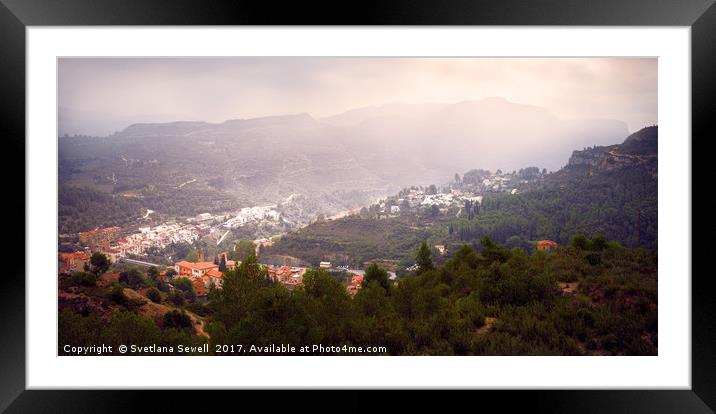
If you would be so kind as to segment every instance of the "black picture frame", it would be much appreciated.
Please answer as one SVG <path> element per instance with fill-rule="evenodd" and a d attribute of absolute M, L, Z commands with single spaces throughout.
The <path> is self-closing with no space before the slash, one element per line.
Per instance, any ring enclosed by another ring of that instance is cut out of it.
<path fill-rule="evenodd" d="M 690 26 L 692 39 L 692 147 L 696 136 L 707 139 L 711 128 L 711 117 L 716 111 L 716 7 L 713 0 L 600 0 L 490 0 L 413 1 L 313 2 L 204 2 L 197 0 L 147 1 L 111 0 L 0 0 L 0 136 L 7 156 L 2 164 L 3 177 L 15 177 L 25 170 L 25 32 L 26 26 L 149 25 L 561 25 L 614 26 Z M 203 405 L 226 398 L 227 394 L 191 394 L 190 398 L 167 394 L 153 395 L 140 391 L 25 391 L 25 274 L 18 255 L 20 234 L 25 243 L 25 228 L 18 218 L 21 214 L 26 220 L 25 185 L 9 179 L 5 186 L 9 196 L 5 204 L 7 213 L 6 233 L 11 236 L 2 238 L 3 250 L 16 266 L 2 273 L 3 286 L 0 290 L 0 339 L 0 410 L 11 412 L 53 412 L 76 411 L 96 412 L 131 411 L 155 411 L 170 408 L 187 408 L 191 400 Z M 549 412 L 650 412 L 712 412 L 716 407 L 716 313 L 711 291 L 710 272 L 692 272 L 692 390 L 590 391 L 481 391 L 469 400 L 479 399 L 481 407 L 496 401 L 503 410 L 525 409 Z M 272 410 L 286 409 L 317 397 L 268 398 L 261 392 L 256 398 L 270 404 Z M 364 396 L 339 394 L 337 399 L 352 406 L 360 406 Z M 416 400 L 417 396 L 391 398 L 383 408 Z M 710 246 L 693 242 L 692 252 L 704 252 Z M 25 260 L 49 260 L 32 256 L 25 245 Z M 691 168 L 695 182 L 701 177 Z"/>

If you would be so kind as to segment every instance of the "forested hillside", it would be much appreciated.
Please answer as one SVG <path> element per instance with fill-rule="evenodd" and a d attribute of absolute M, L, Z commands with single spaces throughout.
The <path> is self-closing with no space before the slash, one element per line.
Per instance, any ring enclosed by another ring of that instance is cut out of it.
<path fill-rule="evenodd" d="M 657 257 L 654 251 L 622 248 L 599 236 L 593 239 L 576 238 L 571 246 L 529 255 L 520 249 L 507 249 L 484 238 L 478 252 L 468 246 L 461 247 L 442 267 L 435 267 L 427 256 L 417 260 L 421 265 L 417 273 L 402 278 L 396 286 L 388 282 L 387 273 L 375 265 L 367 270 L 362 289 L 352 298 L 338 279 L 325 271 L 311 270 L 306 273 L 302 287 L 290 291 L 266 279 L 266 271 L 250 257 L 237 270 L 226 272 L 223 289 L 212 292 L 208 305 L 193 303 L 192 295 L 174 305 L 202 315 L 213 353 L 217 344 L 237 344 L 263 346 L 274 344 L 342 346 L 381 346 L 388 355 L 657 355 Z M 94 314 L 83 316 L 75 310 L 65 309 L 60 315 L 61 342 L 84 345 L 111 334 L 113 338 L 126 338 L 139 345 L 203 342 L 200 337 L 190 341 L 182 328 L 177 331 L 173 316 L 158 320 L 124 311 L 103 319 Z M 248 355 L 235 348 L 233 354 Z"/>
<path fill-rule="evenodd" d="M 329 259 L 349 263 L 357 263 L 376 258 L 399 260 L 406 258 L 421 240 L 444 244 L 454 249 L 465 243 L 476 245 L 486 235 L 498 242 L 532 251 L 535 241 L 545 239 L 567 244 L 574 236 L 603 234 L 610 239 L 630 247 L 657 248 L 658 227 L 658 187 L 656 168 L 657 127 L 648 127 L 628 137 L 624 144 L 607 147 L 597 147 L 574 152 L 567 167 L 546 176 L 520 193 L 489 193 L 485 195 L 476 215 L 450 209 L 436 214 L 402 214 L 398 217 L 366 213 L 332 221 L 317 222 L 299 231 L 287 234 L 265 253 L 294 256 L 315 264 L 320 260 Z"/>

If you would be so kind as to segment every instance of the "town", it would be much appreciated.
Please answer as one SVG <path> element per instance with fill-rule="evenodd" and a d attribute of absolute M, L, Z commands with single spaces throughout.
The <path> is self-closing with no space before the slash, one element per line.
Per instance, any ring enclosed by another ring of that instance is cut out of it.
<path fill-rule="evenodd" d="M 172 277 L 185 277 L 190 279 L 199 298 L 206 297 L 210 289 L 222 287 L 223 272 L 241 264 L 241 260 L 232 260 L 229 252 L 216 250 L 232 230 L 254 223 L 278 223 L 284 220 L 276 204 L 242 208 L 234 213 L 220 214 L 201 213 L 195 216 L 171 221 L 153 226 L 141 226 L 135 231 L 114 227 L 98 228 L 79 233 L 75 242 L 61 240 L 59 273 L 69 273 L 83 269 L 93 253 L 105 255 L 111 264 L 124 263 L 140 266 L 156 266 L 160 269 L 160 276 L 171 282 Z M 381 199 L 368 207 L 350 209 L 319 220 L 335 220 L 352 215 L 375 214 L 379 218 L 408 214 L 437 214 L 457 211 L 456 216 L 467 216 L 480 209 L 484 194 L 493 193 L 517 194 L 520 189 L 541 179 L 548 172 L 531 167 L 510 173 L 470 170 L 462 176 L 455 174 L 454 180 L 446 185 L 413 186 L 402 190 L 396 195 Z M 290 290 L 300 286 L 307 267 L 264 262 L 263 265 L 271 282 L 282 284 Z M 344 283 L 348 292 L 354 295 L 360 288 L 364 273 L 363 269 L 349 269 L 347 265 L 332 265 L 330 261 L 321 261 L 318 267 L 332 273 Z M 173 245 L 182 244 L 195 247 L 198 241 L 216 240 L 212 248 L 197 249 L 198 256 L 193 261 L 163 253 Z M 258 258 L 263 248 L 270 247 L 281 234 L 252 240 L 254 253 Z M 383 262 L 392 283 L 397 280 L 395 263 Z M 448 254 L 445 244 L 436 244 L 431 248 L 442 257 Z M 161 254 L 161 263 L 151 259 L 149 252 Z M 406 266 L 401 272 L 416 271 L 417 265 Z M 214 254 L 214 261 L 204 261 L 204 256 Z M 376 258 L 364 265 L 380 261 Z"/>

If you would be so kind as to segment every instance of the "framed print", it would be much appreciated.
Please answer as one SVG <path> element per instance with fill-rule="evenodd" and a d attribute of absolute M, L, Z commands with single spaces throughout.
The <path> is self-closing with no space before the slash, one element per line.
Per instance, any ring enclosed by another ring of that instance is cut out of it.
<path fill-rule="evenodd" d="M 713 31 L 716 12 L 711 2 L 594 5 L 586 2 L 492 4 L 390 5 L 322 18 L 292 6 L 277 12 L 244 2 L 203 8 L 197 3 L 118 5 L 3 1 L 3 129 L 8 142 L 7 180 L 20 189 L 17 170 L 25 170 L 24 196 L 25 228 L 7 234 L 25 234 L 25 266 L 9 268 L 2 302 L 8 338 L 4 339 L 2 405 L 10 412 L 73 410 L 80 399 L 92 411 L 163 408 L 162 399 L 141 402 L 136 390 L 359 389 L 464 389 L 512 408 L 578 412 L 710 412 L 715 404 L 713 313 L 707 272 L 693 272 L 692 238 L 692 196 L 693 186 L 692 136 L 705 133 L 713 106 Z"/>

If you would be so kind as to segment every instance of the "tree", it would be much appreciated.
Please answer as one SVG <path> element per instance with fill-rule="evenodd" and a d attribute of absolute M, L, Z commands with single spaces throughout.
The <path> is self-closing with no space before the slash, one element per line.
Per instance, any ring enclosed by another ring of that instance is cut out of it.
<path fill-rule="evenodd" d="M 95 273 L 79 271 L 72 274 L 72 281 L 75 285 L 86 286 L 94 286 L 99 278 Z"/>
<path fill-rule="evenodd" d="M 196 294 L 194 290 L 192 281 L 188 278 L 184 277 L 174 279 L 174 287 L 183 293 L 183 297 L 190 302 L 193 302 L 196 298 Z"/>
<path fill-rule="evenodd" d="M 175 328 L 179 330 L 190 329 L 192 326 L 192 321 L 190 317 L 183 311 L 176 310 L 172 310 L 163 315 L 162 326 L 165 328 Z"/>
<path fill-rule="evenodd" d="M 222 255 L 221 257 L 221 261 L 220 261 L 218 270 L 223 273 L 224 272 L 226 272 L 227 268 L 226 259 L 226 255 Z"/>
<path fill-rule="evenodd" d="M 147 270 L 147 274 L 152 284 L 156 285 L 159 279 L 159 275 L 160 273 L 156 266 L 152 266 Z"/>
<path fill-rule="evenodd" d="M 157 303 L 161 303 L 161 295 L 158 289 L 154 288 L 149 288 L 151 289 L 148 289 L 146 294 L 147 296 L 152 302 Z"/>
<path fill-rule="evenodd" d="M 374 282 L 381 286 L 385 289 L 389 289 L 389 282 L 388 275 L 387 271 L 379 267 L 377 264 L 373 263 L 366 268 L 364 279 L 365 286 Z"/>
<path fill-rule="evenodd" d="M 194 263 L 198 261 L 198 253 L 196 250 L 192 250 L 186 255 L 187 256 L 183 259 L 189 262 L 194 262 Z"/>
<path fill-rule="evenodd" d="M 172 268 L 173 269 L 168 269 L 165 274 L 167 278 L 171 279 L 172 278 L 177 275 L 177 274 L 176 270 Z"/>
<path fill-rule="evenodd" d="M 434 265 L 432 259 L 432 254 L 430 249 L 425 241 L 423 241 L 419 249 L 416 259 L 416 263 L 419 268 L 419 272 L 423 272 L 428 271 L 434 269 Z"/>
<path fill-rule="evenodd" d="M 607 238 L 602 234 L 600 233 L 595 236 L 592 239 L 590 244 L 591 250 L 597 251 L 601 251 L 606 249 L 610 246 L 609 245 Z"/>
<path fill-rule="evenodd" d="M 175 290 L 175 291 L 170 292 L 168 296 L 168 300 L 173 304 L 176 306 L 182 306 L 186 303 L 185 302 L 184 294 L 180 291 Z"/>
<path fill-rule="evenodd" d="M 112 290 L 109 296 L 112 301 L 120 305 L 125 305 L 129 300 L 129 299 L 125 294 L 123 288 L 120 286 L 115 286 Z"/>
<path fill-rule="evenodd" d="M 107 256 L 98 252 L 92 254 L 90 261 L 90 270 L 96 275 L 100 275 L 104 273 L 109 269 L 110 265 L 109 258 L 108 260 Z"/>
<path fill-rule="evenodd" d="M 141 288 L 147 286 L 148 284 L 144 277 L 138 269 L 134 268 L 120 273 L 119 278 L 119 282 L 121 285 L 129 287 L 136 290 Z"/>
<path fill-rule="evenodd" d="M 255 247 L 252 241 L 248 240 L 240 240 L 235 244 L 234 249 L 231 253 L 231 257 L 235 260 L 241 261 L 245 261 L 250 255 L 255 255 Z"/>
<path fill-rule="evenodd" d="M 434 204 L 433 204 L 430 209 L 430 216 L 433 217 L 437 217 L 439 214 L 440 210 L 438 205 Z"/>
<path fill-rule="evenodd" d="M 581 234 L 577 234 L 579 235 L 574 236 L 571 243 L 573 247 L 574 247 L 581 250 L 587 250 L 589 247 L 589 241 L 585 235 Z"/>

